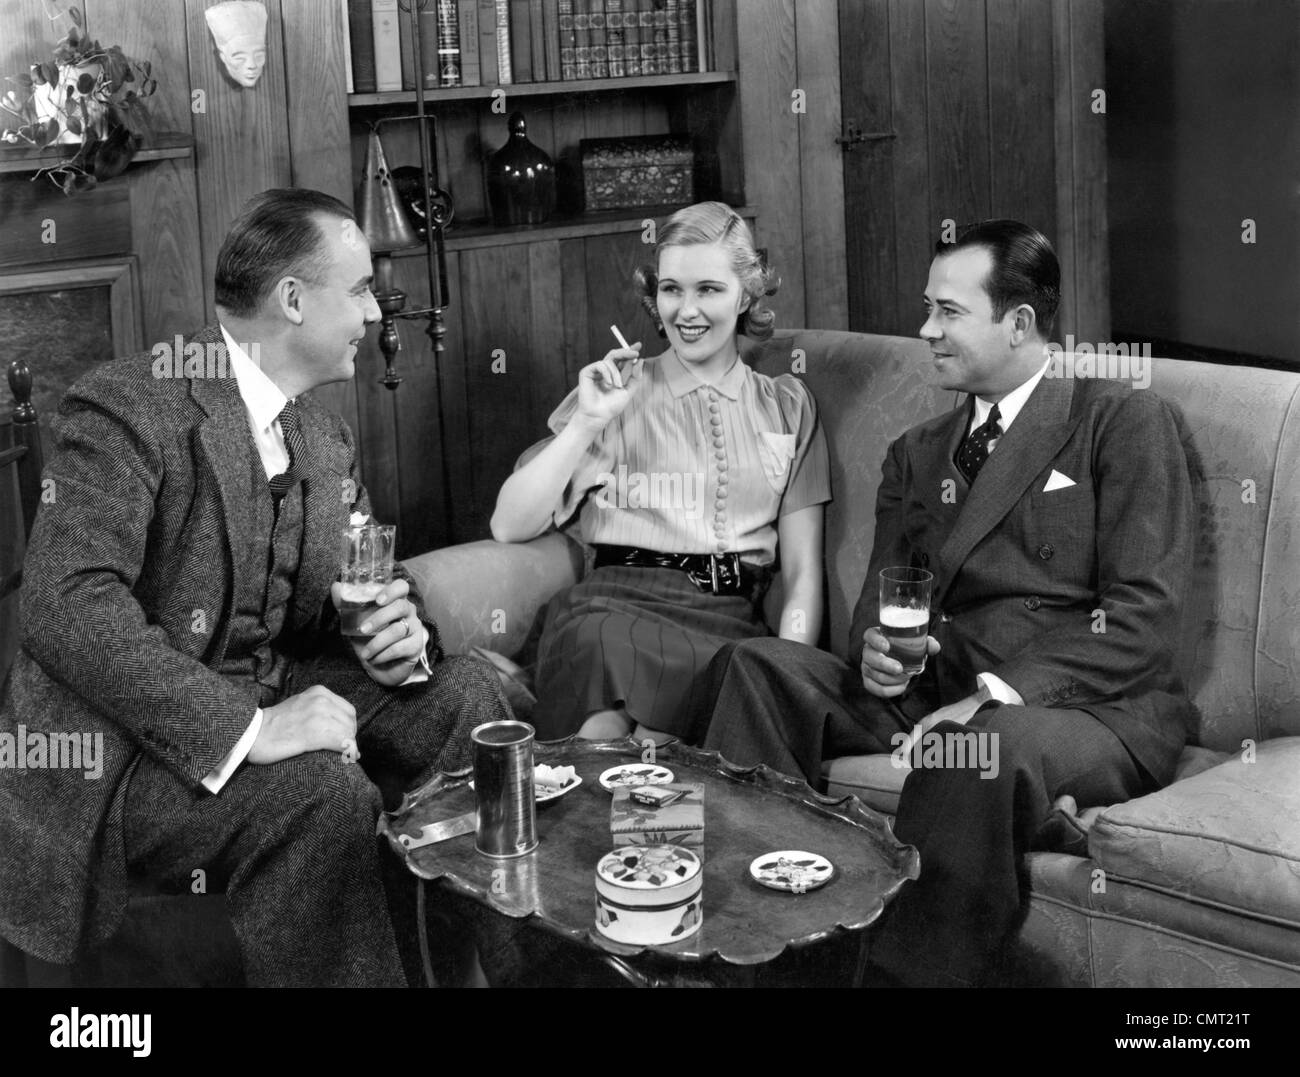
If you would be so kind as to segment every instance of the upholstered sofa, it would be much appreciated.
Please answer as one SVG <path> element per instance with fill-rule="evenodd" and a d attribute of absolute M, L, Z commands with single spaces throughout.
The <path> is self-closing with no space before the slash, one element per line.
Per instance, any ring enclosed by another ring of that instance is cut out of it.
<path fill-rule="evenodd" d="M 1087 853 L 1037 852 L 1028 858 L 1032 897 L 1009 974 L 1010 982 L 1069 986 L 1300 985 L 1300 374 L 1157 359 L 1150 360 L 1151 387 L 1181 411 L 1198 509 L 1195 564 L 1182 625 L 1171 625 L 1196 709 L 1177 780 L 1163 791 L 1076 818 L 1066 805 L 1059 818 L 1067 847 Z M 929 388 L 927 351 L 921 341 L 838 332 L 782 331 L 746 357 L 765 373 L 800 371 L 817 398 L 830 445 L 835 500 L 828 513 L 825 558 L 829 612 L 822 644 L 845 658 L 848 624 L 871 554 L 875 497 L 886 447 L 901 431 L 958 403 L 956 395 Z M 581 577 L 586 551 L 563 534 L 552 533 L 527 544 L 471 543 L 427 553 L 409 561 L 451 651 L 483 648 L 529 666 L 541 609 L 551 595 Z M 890 815 L 907 774 L 884 756 L 834 759 L 824 768 L 829 792 L 850 793 Z"/>

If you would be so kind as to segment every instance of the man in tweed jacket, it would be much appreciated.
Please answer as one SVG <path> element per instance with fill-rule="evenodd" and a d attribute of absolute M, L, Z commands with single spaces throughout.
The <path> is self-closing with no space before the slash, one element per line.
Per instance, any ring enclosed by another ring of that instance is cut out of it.
<path fill-rule="evenodd" d="M 826 652 L 765 639 L 723 649 L 711 667 L 716 704 L 706 743 L 739 765 L 761 762 L 818 783 L 824 757 L 889 752 L 898 766 L 912 766 L 900 796 L 895 833 L 920 851 L 920 878 L 894 901 L 872 938 L 872 959 L 881 975 L 912 985 L 963 986 L 987 982 L 1020 911 L 1022 855 L 1053 830 L 1053 803 L 1068 796 L 1081 808 L 1121 802 L 1172 780 L 1190 706 L 1172 656 L 1190 566 L 1193 503 L 1187 464 L 1173 412 L 1157 395 L 1103 380 L 1054 377 L 1047 345 L 1060 295 L 1058 259 L 1044 236 L 1018 221 L 984 221 L 939 250 L 931 265 L 921 336 L 929 342 L 938 384 L 970 394 L 967 406 L 911 428 L 894 441 L 884 462 L 871 561 L 852 623 L 852 667 Z M 880 630 L 879 571 L 892 566 L 923 567 L 934 575 L 925 669 L 906 676 Z"/>
<path fill-rule="evenodd" d="M 411 926 L 384 886 L 374 830 L 382 799 L 375 782 L 409 784 L 435 768 L 457 769 L 469 764 L 467 732 L 475 723 L 508 716 L 495 681 L 473 660 L 442 657 L 437 632 L 405 577 L 387 586 L 370 637 L 343 643 L 331 597 L 340 534 L 353 512 L 370 513 L 349 428 L 340 418 L 299 396 L 315 386 L 349 378 L 366 325 L 377 320 L 368 245 L 345 204 L 317 192 L 279 189 L 255 197 L 236 220 L 218 256 L 216 298 L 221 324 L 198 333 L 176 357 L 167 345 L 104 365 L 77 383 L 65 397 L 43 505 L 26 556 L 21 604 L 23 641 L 0 710 L 0 731 L 22 737 L 69 732 L 103 738 L 102 775 L 44 767 L 0 768 L 0 934 L 38 958 L 64 963 L 111 937 L 122 916 L 132 875 L 187 893 L 200 869 L 211 889 L 223 884 L 249 984 L 398 985 L 407 982 L 398 938 Z"/>

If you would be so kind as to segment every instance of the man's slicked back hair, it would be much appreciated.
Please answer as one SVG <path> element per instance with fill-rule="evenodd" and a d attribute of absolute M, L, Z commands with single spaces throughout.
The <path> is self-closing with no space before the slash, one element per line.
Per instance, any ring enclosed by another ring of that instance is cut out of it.
<path fill-rule="evenodd" d="M 978 247 L 989 251 L 993 265 L 983 285 L 991 300 L 994 321 L 999 321 L 1011 310 L 1025 303 L 1034 309 L 1038 329 L 1044 340 L 1050 340 L 1060 303 L 1060 266 L 1052 244 L 1041 232 L 1021 222 L 1008 219 L 993 219 L 966 226 L 954 242 L 939 241 L 935 247 L 935 257 L 941 257 L 963 249 Z"/>
<path fill-rule="evenodd" d="M 215 303 L 234 317 L 255 317 L 277 282 L 288 275 L 320 283 L 330 269 L 321 219 L 331 217 L 355 223 L 353 210 L 337 198 L 318 191 L 301 188 L 277 188 L 261 192 L 246 203 L 232 225 L 220 249 L 215 272 Z"/>

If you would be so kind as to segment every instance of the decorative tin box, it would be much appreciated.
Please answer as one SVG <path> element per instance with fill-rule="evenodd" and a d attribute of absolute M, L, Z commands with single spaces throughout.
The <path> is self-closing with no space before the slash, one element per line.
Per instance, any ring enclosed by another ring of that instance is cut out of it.
<path fill-rule="evenodd" d="M 637 797 L 643 795 L 642 787 L 624 787 L 614 789 L 610 817 L 610 827 L 613 844 L 616 848 L 627 846 L 677 845 L 695 849 L 703 856 L 704 836 L 704 785 L 688 783 L 670 783 L 651 787 L 655 792 L 678 794 L 672 801 L 661 806 L 638 803 Z"/>
<path fill-rule="evenodd" d="M 650 135 L 581 140 L 580 149 L 586 210 L 601 210 L 690 203 L 694 200 L 694 153 L 691 137 L 679 135 Z"/>
<path fill-rule="evenodd" d="M 697 932 L 702 922 L 702 895 L 703 869 L 699 857 L 691 850 L 671 845 L 615 849 L 601 858 L 596 869 L 596 921 L 598 932 L 613 941 L 633 945 L 659 945 L 682 940 Z"/>

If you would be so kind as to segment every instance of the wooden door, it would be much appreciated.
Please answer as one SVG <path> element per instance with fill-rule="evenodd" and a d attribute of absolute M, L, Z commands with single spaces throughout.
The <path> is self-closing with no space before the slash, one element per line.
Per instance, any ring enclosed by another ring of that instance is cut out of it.
<path fill-rule="evenodd" d="M 1102 0 L 839 0 L 845 202 L 850 328 L 860 331 L 915 336 L 923 320 L 921 300 L 933 248 L 947 220 L 959 225 L 993 217 L 1013 217 L 1034 225 L 1052 239 L 1062 263 L 1062 305 L 1054 338 L 1105 339 L 1109 330 L 1106 230 L 1104 112 L 1096 112 L 1096 90 L 1103 89 Z"/>

